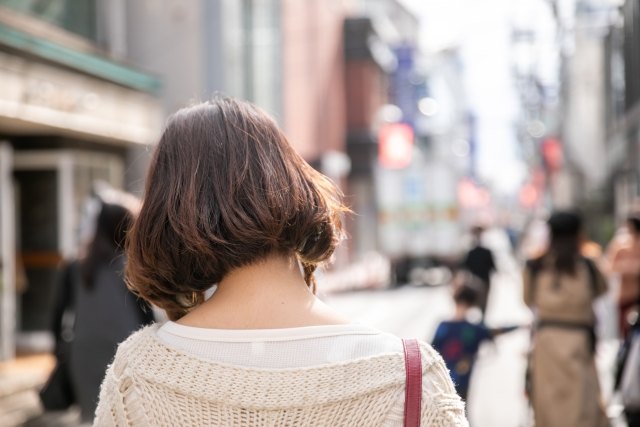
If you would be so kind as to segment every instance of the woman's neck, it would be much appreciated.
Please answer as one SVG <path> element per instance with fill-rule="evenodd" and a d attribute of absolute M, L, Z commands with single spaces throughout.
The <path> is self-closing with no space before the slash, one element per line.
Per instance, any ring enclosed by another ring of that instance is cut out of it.
<path fill-rule="evenodd" d="M 221 329 L 273 329 L 323 325 L 346 324 L 351 323 L 335 312 L 315 297 L 306 284 L 295 257 L 271 256 L 264 260 L 237 269 L 228 274 L 219 284 L 213 296 L 177 322 L 187 326 Z"/>

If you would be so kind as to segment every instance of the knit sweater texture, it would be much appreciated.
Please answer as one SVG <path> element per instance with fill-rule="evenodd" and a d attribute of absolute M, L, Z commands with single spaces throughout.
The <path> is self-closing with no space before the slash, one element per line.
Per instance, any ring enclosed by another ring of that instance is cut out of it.
<path fill-rule="evenodd" d="M 402 353 L 389 353 L 342 362 L 305 368 L 277 369 L 250 368 L 206 360 L 169 346 L 157 337 L 158 324 L 138 331 L 120 345 L 114 361 L 108 370 L 102 386 L 99 403 L 94 423 L 94 427 L 227 426 L 253 427 L 316 426 L 370 426 L 380 427 L 388 424 L 388 420 L 402 420 L 404 407 L 397 405 L 398 398 L 404 394 L 405 376 L 404 357 Z M 423 381 L 421 427 L 467 427 L 463 404 L 457 395 L 442 359 L 428 344 L 421 342 Z"/>

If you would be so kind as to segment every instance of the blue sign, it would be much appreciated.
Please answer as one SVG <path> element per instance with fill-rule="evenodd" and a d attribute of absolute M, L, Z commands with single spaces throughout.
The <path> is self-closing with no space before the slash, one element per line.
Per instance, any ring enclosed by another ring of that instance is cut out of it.
<path fill-rule="evenodd" d="M 391 82 L 390 86 L 391 90 L 390 96 L 393 103 L 400 108 L 403 114 L 402 122 L 407 124 L 415 129 L 415 120 L 417 112 L 417 107 L 415 97 L 415 87 L 411 82 L 411 78 L 413 74 L 414 62 L 414 47 L 405 45 L 394 49 L 398 65 L 391 77 Z"/>

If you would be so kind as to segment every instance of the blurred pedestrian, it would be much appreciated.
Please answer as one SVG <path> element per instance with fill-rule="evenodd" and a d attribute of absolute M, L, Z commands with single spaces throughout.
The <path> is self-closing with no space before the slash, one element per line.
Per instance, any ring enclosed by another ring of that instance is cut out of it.
<path fill-rule="evenodd" d="M 39 393 L 44 411 L 65 411 L 78 402 L 71 378 L 71 373 L 69 359 L 73 337 L 74 303 L 74 296 L 72 278 L 77 269 L 77 259 L 61 267 L 54 287 L 53 312 L 51 330 L 55 340 L 54 354 L 56 359 L 56 364 L 47 382 Z"/>
<path fill-rule="evenodd" d="M 624 409 L 624 414 L 627 421 L 628 427 L 640 427 L 640 319 L 636 316 L 635 321 L 631 326 L 627 336 L 622 345 L 618 354 L 616 378 L 615 379 L 615 389 L 620 391 L 621 398 Z"/>
<path fill-rule="evenodd" d="M 477 277 L 481 280 L 482 291 L 478 298 L 478 305 L 484 317 L 489 297 L 491 281 L 491 275 L 496 269 L 492 251 L 482 245 L 481 238 L 484 232 L 483 227 L 474 227 L 472 230 L 473 242 L 473 246 L 466 255 L 462 263 L 462 267 Z"/>
<path fill-rule="evenodd" d="M 469 275 L 463 284 L 457 287 L 453 296 L 456 309 L 454 317 L 448 321 L 441 322 L 436 331 L 432 345 L 442 356 L 451 374 L 457 392 L 463 400 L 467 401 L 472 371 L 480 345 L 483 341 L 491 341 L 497 335 L 517 329 L 520 326 L 514 326 L 490 329 L 483 324 L 475 324 L 468 321 L 467 316 L 468 310 L 476 305 L 478 299 L 483 291 L 483 286 L 476 277 Z"/>
<path fill-rule="evenodd" d="M 573 212 L 555 212 L 548 221 L 551 236 L 549 248 L 542 257 L 529 261 L 523 274 L 524 284 L 524 299 L 527 305 L 533 309 L 536 320 L 533 337 L 533 349 L 530 358 L 531 400 L 537 427 L 599 427 L 609 425 L 602 401 L 595 363 L 595 317 L 592 306 L 595 299 L 607 291 L 606 282 L 593 262 L 580 254 L 582 223 L 581 217 Z"/>
<path fill-rule="evenodd" d="M 153 321 L 151 309 L 127 289 L 123 276 L 125 258 L 122 249 L 126 234 L 132 223 L 134 214 L 126 206 L 102 202 L 96 224 L 94 235 L 83 258 L 70 264 L 65 268 L 54 310 L 54 329 L 62 342 L 69 342 L 68 357 L 69 370 L 75 397 L 80 406 L 82 422 L 91 422 L 95 413 L 100 387 L 108 365 L 113 360 L 118 344 L 126 339 L 132 332 Z"/>
<path fill-rule="evenodd" d="M 402 419 L 405 405 L 416 418 L 409 425 L 465 426 L 464 409 L 442 360 L 428 344 L 403 340 L 369 327 L 351 323 L 314 296 L 314 269 L 330 259 L 342 235 L 340 214 L 347 211 L 335 186 L 307 164 L 293 149 L 274 120 L 252 103 L 231 99 L 217 99 L 180 110 L 170 118 L 154 154 L 147 178 L 144 205 L 128 237 L 126 269 L 130 287 L 152 303 L 166 311 L 172 321 L 143 329 L 121 345 L 104 381 L 94 426 L 143 425 L 182 426 L 368 426 L 393 425 Z"/>
<path fill-rule="evenodd" d="M 619 312 L 619 321 L 620 335 L 623 340 L 627 337 L 629 330 L 629 315 L 633 312 L 637 312 L 640 299 L 640 216 L 629 216 L 626 222 L 627 234 L 628 237 L 614 246 L 611 251 L 611 271 L 620 274 L 620 286 L 617 296 L 617 300 Z"/>

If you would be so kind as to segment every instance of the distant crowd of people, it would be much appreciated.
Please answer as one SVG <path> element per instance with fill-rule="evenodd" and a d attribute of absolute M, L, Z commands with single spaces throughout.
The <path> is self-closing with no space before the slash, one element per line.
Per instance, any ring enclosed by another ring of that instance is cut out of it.
<path fill-rule="evenodd" d="M 615 386 L 621 393 L 628 427 L 640 427 L 640 329 L 637 321 L 640 304 L 640 217 L 631 216 L 611 242 L 605 255 L 591 242 L 586 240 L 581 216 L 572 210 L 553 213 L 548 221 L 549 239 L 545 252 L 527 262 L 523 272 L 523 299 L 535 317 L 531 325 L 517 325 L 496 329 L 488 328 L 484 323 L 492 273 L 497 268 L 491 251 L 481 244 L 482 229 L 477 227 L 472 230 L 473 244 L 461 264 L 464 271 L 453 284 L 456 309 L 454 318 L 439 325 L 432 344 L 442 355 L 450 371 L 458 392 L 466 401 L 473 365 L 481 343 L 492 340 L 496 335 L 514 330 L 522 326 L 530 326 L 532 343 L 526 375 L 526 388 L 537 427 L 570 427 L 575 426 L 602 427 L 610 425 L 602 399 L 595 359 L 597 339 L 596 334 L 597 319 L 593 307 L 594 301 L 608 291 L 608 281 L 620 280 L 619 288 L 615 294 L 619 316 L 618 325 L 622 343 L 616 367 Z M 479 308 L 483 315 L 481 323 L 469 321 L 468 311 L 473 307 Z"/>

